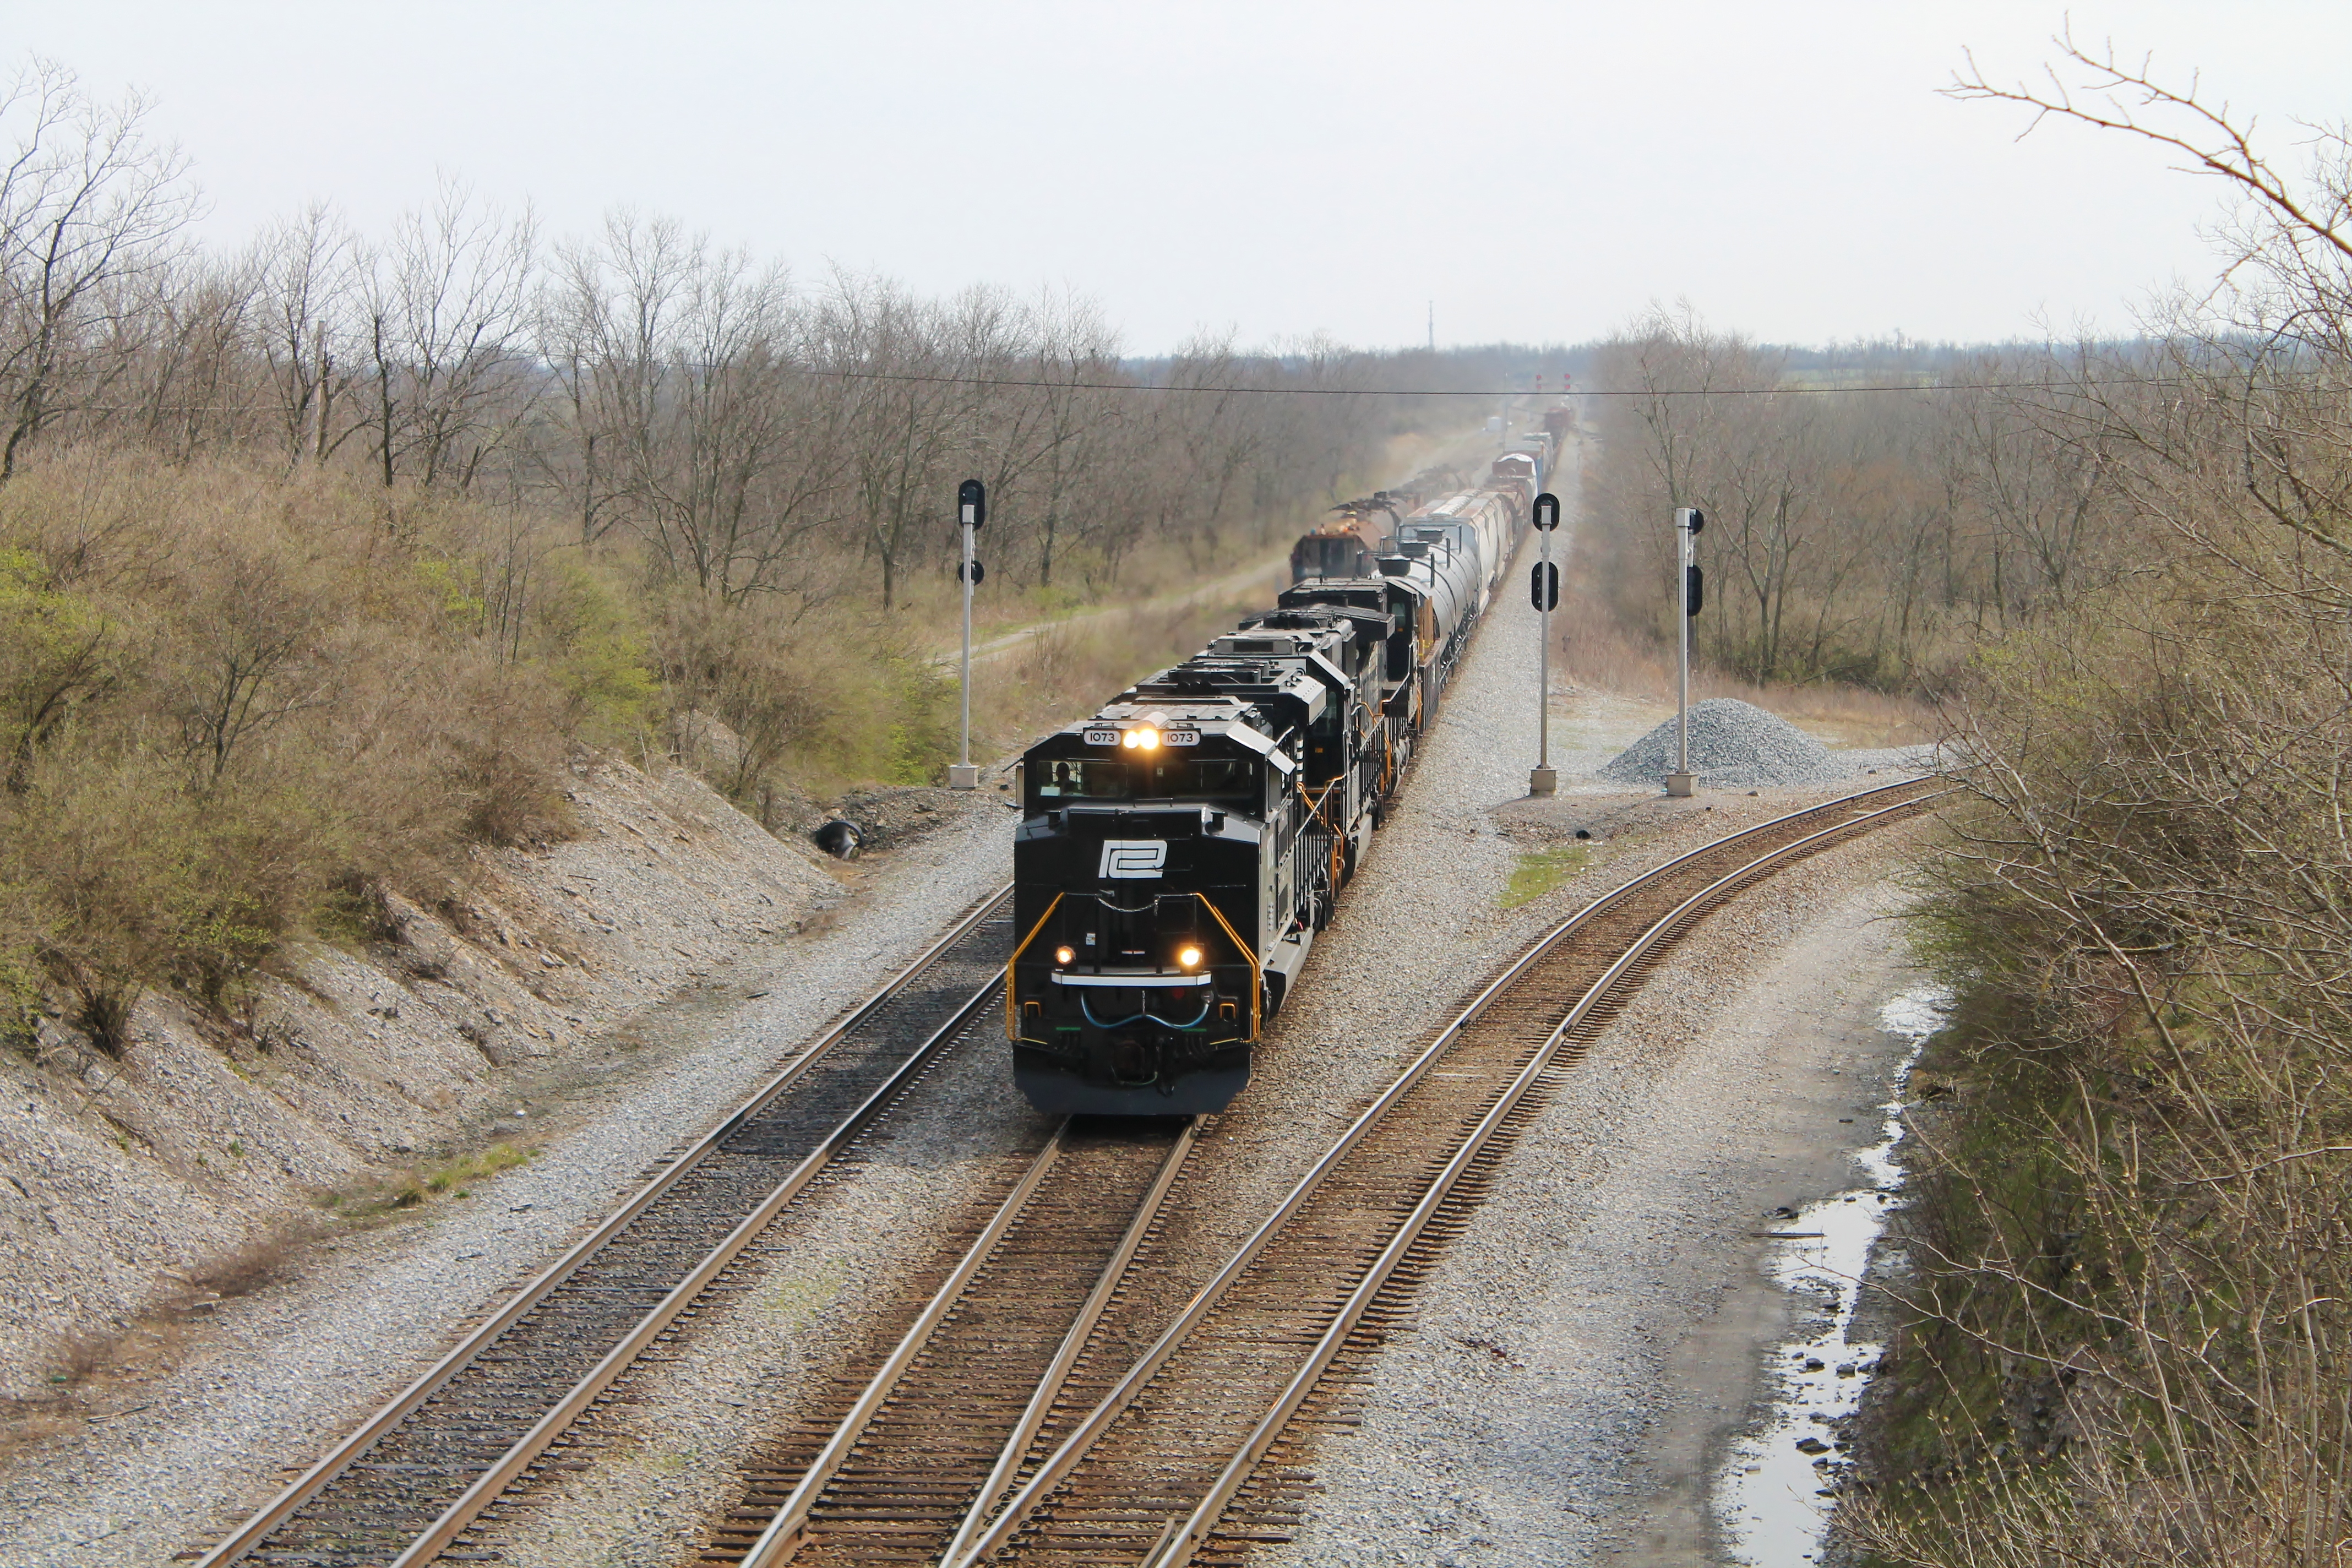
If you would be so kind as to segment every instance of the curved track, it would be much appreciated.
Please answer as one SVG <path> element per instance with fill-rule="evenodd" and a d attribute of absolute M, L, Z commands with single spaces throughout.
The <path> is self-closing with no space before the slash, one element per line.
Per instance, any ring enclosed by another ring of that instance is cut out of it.
<path fill-rule="evenodd" d="M 677 1153 L 614 1214 L 516 1294 L 448 1354 L 204 1558 L 205 1568 L 241 1560 L 318 1568 L 428 1562 L 461 1539 L 467 1525 L 699 1297 L 734 1257 L 948 1049 L 986 1022 L 1012 943 L 1009 887 L 986 900 L 876 994 L 845 1016 L 709 1133 Z"/>
<path fill-rule="evenodd" d="M 1155 1268 L 1173 1158 L 1146 1190 L 1139 1157 L 1121 1178 L 1087 1179 L 1067 1158 L 1076 1130 L 1066 1127 L 987 1223 L 966 1225 L 960 1259 L 911 1286 L 898 1313 L 805 1423 L 751 1470 L 742 1506 L 715 1531 L 706 1559 L 771 1568 L 784 1562 L 1140 1563 L 1240 1561 L 1254 1540 L 1285 1537 L 1297 1518 L 1296 1448 L 1377 1347 L 1383 1329 L 1484 1193 L 1502 1158 L 1600 1029 L 1681 935 L 1740 889 L 1800 858 L 1915 812 L 1937 786 L 1916 781 L 1851 795 L 1715 840 L 1630 881 L 1533 942 L 1423 1048 L 1172 1321 L 1121 1300 Z"/>
<path fill-rule="evenodd" d="M 1410 1292 L 1448 1236 L 1463 1226 L 1501 1158 L 1597 1032 L 1675 941 L 1733 893 L 1795 859 L 1918 809 L 1936 786 L 1915 783 L 1889 786 L 1784 816 L 1703 846 L 1621 887 L 1538 940 L 1425 1046 L 1397 1080 L 1353 1122 L 1256 1232 L 1104 1395 L 1034 1454 L 1022 1486 L 971 1538 L 959 1564 L 995 1557 L 1032 1563 L 1144 1563 L 1160 1568 L 1193 1560 L 1236 1561 L 1254 1538 L 1280 1534 L 1296 1510 L 1283 1472 L 1261 1478 L 1260 1467 L 1341 1357 L 1374 1348 L 1382 1316 Z"/>

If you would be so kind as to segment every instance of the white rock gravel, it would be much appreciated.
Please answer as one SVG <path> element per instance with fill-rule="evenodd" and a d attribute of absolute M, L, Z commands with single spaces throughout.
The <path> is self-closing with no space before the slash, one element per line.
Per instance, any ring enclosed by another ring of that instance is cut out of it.
<path fill-rule="evenodd" d="M 1852 761 L 1834 755 L 1818 741 L 1780 717 L 1738 699 L 1717 698 L 1693 703 L 1687 712 L 1689 770 L 1707 785 L 1723 788 L 1780 787 L 1831 784 L 1853 776 Z M 1633 785 L 1660 785 L 1681 759 L 1679 718 L 1662 722 L 1598 771 L 1602 778 Z"/>

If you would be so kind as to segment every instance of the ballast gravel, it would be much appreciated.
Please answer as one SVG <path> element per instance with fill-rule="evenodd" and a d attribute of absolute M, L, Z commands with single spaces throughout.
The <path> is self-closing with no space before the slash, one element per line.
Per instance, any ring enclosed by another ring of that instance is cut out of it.
<path fill-rule="evenodd" d="M 1706 785 L 1727 788 L 1791 787 L 1836 784 L 1853 777 L 1853 765 L 1787 721 L 1738 699 L 1717 698 L 1692 704 L 1688 710 L 1688 760 L 1691 772 Z M 1599 776 L 1631 785 L 1660 786 L 1680 760 L 1680 720 L 1669 720 L 1658 725 L 1599 770 Z"/>
<path fill-rule="evenodd" d="M 1866 1016 L 1910 976 L 1885 872 L 1902 847 L 1874 839 L 1839 848 L 1780 874 L 1702 924 L 1651 979 L 1525 1134 L 1467 1227 L 1450 1244 L 1353 1399 L 1361 1426 L 1322 1440 L 1307 1464 L 1315 1485 L 1297 1539 L 1258 1554 L 1267 1568 L 1351 1568 L 1372 1563 L 1664 1565 L 1721 1561 L 1707 1493 L 1727 1442 L 1757 1421 L 1770 1390 L 1759 1363 L 1794 1310 L 1758 1267 L 1772 1213 L 1844 1185 L 1838 1116 L 1867 1121 L 1900 1044 L 1870 1030 L 1819 1026 L 1848 1015 Z"/>
<path fill-rule="evenodd" d="M 827 924 L 731 970 L 727 992 L 674 1006 L 630 1064 L 605 1081 L 580 1086 L 574 1104 L 550 1097 L 520 1109 L 543 1130 L 535 1161 L 403 1221 L 328 1244 L 299 1280 L 218 1303 L 176 1366 L 106 1391 L 84 1431 L 21 1445 L 0 1471 L 0 1563 L 114 1565 L 165 1562 L 183 1550 L 210 1544 L 444 1352 L 461 1329 L 594 1225 L 660 1156 L 715 1122 L 817 1034 L 836 1013 L 936 938 L 948 921 L 1010 875 L 1010 811 L 977 801 L 967 814 L 885 859 L 866 863 L 867 888 Z"/>

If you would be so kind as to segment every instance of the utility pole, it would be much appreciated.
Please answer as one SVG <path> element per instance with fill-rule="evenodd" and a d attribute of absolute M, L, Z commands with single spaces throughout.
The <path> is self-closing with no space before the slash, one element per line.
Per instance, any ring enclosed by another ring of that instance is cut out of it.
<path fill-rule="evenodd" d="M 975 554 L 976 535 L 985 518 L 985 489 L 981 479 L 965 479 L 958 489 L 961 554 L 958 574 L 961 586 L 962 614 L 961 642 L 961 713 L 960 762 L 950 769 L 950 788 L 971 791 L 977 788 L 978 770 L 971 762 L 971 617 L 973 591 L 982 573 Z"/>
<path fill-rule="evenodd" d="M 1688 749 L 1688 701 L 1691 619 L 1699 612 L 1703 599 L 1703 583 L 1693 559 L 1694 539 L 1704 528 L 1704 515 L 1695 508 L 1675 509 L 1675 523 L 1678 544 L 1678 586 L 1680 607 L 1678 646 L 1678 742 L 1677 767 L 1666 776 L 1666 792 L 1672 797 L 1688 797 L 1694 795 L 1695 779 L 1690 770 Z"/>
<path fill-rule="evenodd" d="M 1534 499 L 1531 519 L 1541 541 L 1541 558 L 1531 577 L 1531 597 L 1538 615 L 1539 635 L 1538 684 L 1538 695 L 1539 753 L 1538 765 L 1531 771 L 1529 792 L 1531 796 L 1551 796 L 1556 793 L 1557 776 L 1549 761 L 1549 616 L 1558 602 L 1558 571 L 1551 559 L 1551 540 L 1559 520 L 1559 504 L 1556 496 L 1547 490 Z"/>
<path fill-rule="evenodd" d="M 330 359 L 326 346 L 325 325 L 322 320 L 314 326 L 315 387 L 318 399 L 318 414 L 315 436 L 315 458 L 320 465 L 325 462 L 329 453 L 328 436 L 331 388 Z"/>

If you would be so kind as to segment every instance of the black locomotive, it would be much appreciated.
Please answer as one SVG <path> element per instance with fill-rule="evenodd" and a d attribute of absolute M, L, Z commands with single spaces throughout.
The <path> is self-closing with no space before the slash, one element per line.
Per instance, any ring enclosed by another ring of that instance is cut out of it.
<path fill-rule="evenodd" d="M 1242 1090 L 1266 1020 L 1283 1005 L 1435 713 L 1440 695 L 1522 531 L 1546 455 L 1542 447 L 1501 458 L 1484 485 L 1446 488 L 1433 504 L 1389 494 L 1341 509 L 1351 540 L 1375 512 L 1395 523 L 1367 550 L 1301 549 L 1280 602 L 1192 658 L 1129 689 L 1094 717 L 1041 740 L 1024 757 L 1023 816 L 1014 848 L 1016 949 L 1008 966 L 1005 1017 L 1018 1085 L 1034 1106 L 1050 1112 L 1162 1116 L 1219 1110 Z"/>

